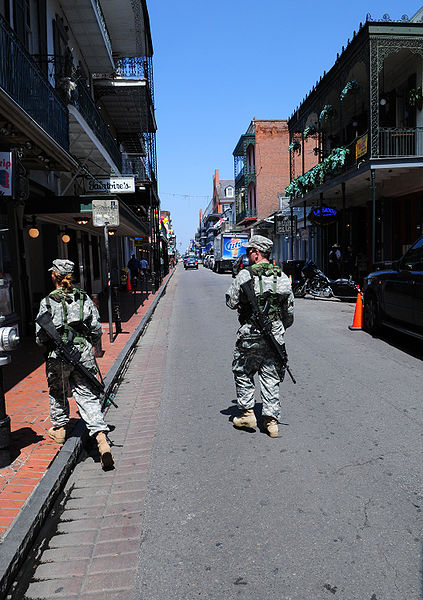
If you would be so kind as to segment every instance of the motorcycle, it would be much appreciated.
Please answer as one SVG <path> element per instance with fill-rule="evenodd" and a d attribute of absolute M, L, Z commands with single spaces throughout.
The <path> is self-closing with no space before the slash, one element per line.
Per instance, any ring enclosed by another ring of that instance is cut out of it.
<path fill-rule="evenodd" d="M 304 297 L 307 293 L 315 297 L 326 298 L 335 297 L 344 300 L 356 299 L 357 295 L 360 291 L 360 287 L 351 278 L 340 278 L 332 280 L 327 277 L 317 266 L 313 261 L 307 260 L 301 270 L 301 281 L 293 281 L 292 288 L 295 297 Z"/>

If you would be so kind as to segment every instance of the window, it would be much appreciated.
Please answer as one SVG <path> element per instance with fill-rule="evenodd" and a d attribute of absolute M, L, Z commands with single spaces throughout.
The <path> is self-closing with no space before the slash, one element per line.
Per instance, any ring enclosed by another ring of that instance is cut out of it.
<path fill-rule="evenodd" d="M 225 196 L 228 197 L 233 197 L 234 195 L 234 188 L 231 186 L 227 186 L 229 187 L 225 188 Z"/>

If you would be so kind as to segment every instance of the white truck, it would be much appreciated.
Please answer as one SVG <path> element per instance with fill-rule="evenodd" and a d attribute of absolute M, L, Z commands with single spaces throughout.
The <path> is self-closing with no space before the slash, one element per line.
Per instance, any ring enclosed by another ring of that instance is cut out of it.
<path fill-rule="evenodd" d="M 236 259 L 242 254 L 246 253 L 246 248 L 249 237 L 248 234 L 225 232 L 217 235 L 214 241 L 214 266 L 213 270 L 218 273 L 232 270 L 232 266 Z"/>

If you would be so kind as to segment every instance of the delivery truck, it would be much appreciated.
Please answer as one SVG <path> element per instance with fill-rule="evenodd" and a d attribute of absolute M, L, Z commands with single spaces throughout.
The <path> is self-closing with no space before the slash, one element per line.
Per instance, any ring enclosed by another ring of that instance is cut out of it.
<path fill-rule="evenodd" d="M 246 248 L 249 237 L 248 234 L 242 234 L 226 232 L 218 234 L 214 240 L 214 271 L 221 273 L 227 271 L 232 271 L 232 266 L 236 259 L 242 254 L 246 253 Z"/>

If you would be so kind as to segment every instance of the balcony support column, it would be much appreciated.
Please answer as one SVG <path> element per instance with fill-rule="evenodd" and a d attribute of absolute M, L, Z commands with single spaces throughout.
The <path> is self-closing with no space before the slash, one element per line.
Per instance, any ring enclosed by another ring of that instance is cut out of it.
<path fill-rule="evenodd" d="M 376 247 L 376 188 L 375 173 L 375 169 L 371 169 L 371 183 L 372 205 L 372 271 L 375 263 Z"/>

